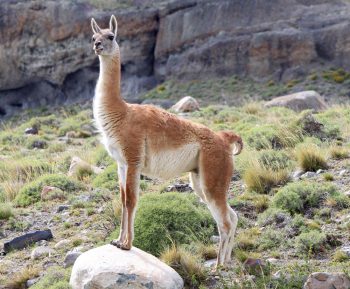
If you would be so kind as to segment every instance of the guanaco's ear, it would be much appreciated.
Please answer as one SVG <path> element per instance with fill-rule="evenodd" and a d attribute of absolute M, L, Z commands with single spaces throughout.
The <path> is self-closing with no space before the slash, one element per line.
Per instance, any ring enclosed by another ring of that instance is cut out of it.
<path fill-rule="evenodd" d="M 110 19 L 109 28 L 114 34 L 116 37 L 117 33 L 117 29 L 118 27 L 116 18 L 113 14 Z"/>
<path fill-rule="evenodd" d="M 101 31 L 100 27 L 99 27 L 94 19 L 95 18 L 91 18 L 91 23 L 92 31 L 95 33 L 99 33 Z"/>

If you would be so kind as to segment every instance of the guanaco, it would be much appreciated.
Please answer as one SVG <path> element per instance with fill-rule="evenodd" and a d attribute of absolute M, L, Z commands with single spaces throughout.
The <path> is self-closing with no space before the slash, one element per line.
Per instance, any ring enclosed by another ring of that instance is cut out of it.
<path fill-rule="evenodd" d="M 139 182 L 141 174 L 153 178 L 168 179 L 189 171 L 191 186 L 208 207 L 217 224 L 220 237 L 217 265 L 223 265 L 230 261 L 237 221 L 237 215 L 227 203 L 227 193 L 233 172 L 233 155 L 239 154 L 244 146 L 241 137 L 229 131 L 215 132 L 204 126 L 179 117 L 159 108 L 149 105 L 128 104 L 122 99 L 120 86 L 121 78 L 120 51 L 116 40 L 117 32 L 117 20 L 113 14 L 110 19 L 109 29 L 101 29 L 93 18 L 91 18 L 93 49 L 99 59 L 100 71 L 96 87 L 93 105 L 93 111 L 95 122 L 102 136 L 102 141 L 109 154 L 118 162 L 118 172 L 122 210 L 121 225 L 119 238 L 110 243 L 122 249 L 127 250 L 131 249 L 134 236 L 134 221 L 137 202 L 139 195 Z"/>

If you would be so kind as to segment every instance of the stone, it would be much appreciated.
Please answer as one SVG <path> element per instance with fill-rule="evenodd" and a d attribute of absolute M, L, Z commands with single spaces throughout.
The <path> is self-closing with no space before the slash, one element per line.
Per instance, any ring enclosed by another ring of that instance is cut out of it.
<path fill-rule="evenodd" d="M 97 167 L 90 164 L 76 156 L 75 155 L 72 159 L 68 173 L 68 176 L 72 176 L 76 174 L 77 170 L 82 167 L 85 167 L 92 170 L 95 174 L 99 174 L 104 171 L 103 170 Z"/>
<path fill-rule="evenodd" d="M 82 253 L 79 251 L 69 251 L 66 255 L 64 261 L 63 267 L 66 268 L 73 265 L 77 259 Z"/>
<path fill-rule="evenodd" d="M 219 243 L 220 241 L 220 236 L 216 235 L 214 235 L 210 237 L 210 241 L 215 244 Z"/>
<path fill-rule="evenodd" d="M 59 188 L 52 186 L 44 186 L 41 192 L 41 200 L 43 201 L 57 199 L 64 199 L 64 192 Z"/>
<path fill-rule="evenodd" d="M 302 175 L 301 176 L 300 178 L 302 179 L 306 179 L 314 177 L 317 175 L 315 172 L 307 171 L 309 172 L 307 172 Z"/>
<path fill-rule="evenodd" d="M 170 108 L 173 110 L 178 113 L 192 112 L 198 110 L 199 110 L 199 104 L 197 101 L 197 100 L 190 96 L 185 96 L 174 105 Z"/>
<path fill-rule="evenodd" d="M 267 267 L 267 265 L 265 261 L 261 259 L 249 258 L 247 258 L 243 264 L 244 267 L 247 272 L 252 275 L 256 275 L 258 276 L 262 274 L 266 271 Z"/>
<path fill-rule="evenodd" d="M 67 247 L 67 246 L 71 244 L 71 241 L 68 239 L 64 239 L 62 240 L 61 240 L 54 245 L 54 248 L 57 249 L 63 249 Z"/>
<path fill-rule="evenodd" d="M 28 288 L 32 286 L 38 282 L 39 280 L 39 278 L 35 278 L 27 280 L 26 284 L 26 288 Z"/>
<path fill-rule="evenodd" d="M 7 253 L 11 250 L 14 249 L 21 249 L 25 247 L 41 240 L 49 240 L 53 238 L 53 237 L 52 233 L 50 229 L 46 229 L 48 230 L 30 232 L 23 235 L 15 238 L 10 241 L 4 243 L 4 252 Z"/>
<path fill-rule="evenodd" d="M 350 287 L 350 279 L 343 273 L 332 273 L 316 272 L 309 275 L 308 278 L 303 287 L 303 289 L 335 289 L 333 288 L 340 289 L 349 289 Z"/>
<path fill-rule="evenodd" d="M 211 260 L 206 260 L 203 265 L 205 266 L 203 267 L 210 268 L 214 268 L 216 264 L 217 260 L 218 259 L 209 259 Z"/>
<path fill-rule="evenodd" d="M 54 250 L 47 246 L 39 246 L 32 250 L 31 255 L 31 259 L 34 260 L 40 259 L 44 257 L 50 257 L 54 251 Z"/>
<path fill-rule="evenodd" d="M 344 169 L 339 172 L 339 176 L 342 177 L 347 174 L 348 174 L 348 170 L 346 169 Z"/>
<path fill-rule="evenodd" d="M 43 140 L 36 140 L 32 142 L 31 145 L 32 148 L 43 149 L 45 149 L 47 146 L 47 142 Z"/>
<path fill-rule="evenodd" d="M 271 264 L 275 265 L 279 263 L 279 260 L 275 258 L 267 258 L 266 261 L 267 262 Z"/>
<path fill-rule="evenodd" d="M 350 191 L 346 191 L 345 193 L 344 191 L 344 195 L 350 197 Z"/>
<path fill-rule="evenodd" d="M 277 97 L 266 103 L 265 102 L 265 107 L 285 107 L 297 111 L 301 111 L 310 109 L 314 111 L 321 111 L 327 108 L 326 104 L 319 94 L 315 91 L 304 91 L 288 95 Z"/>
<path fill-rule="evenodd" d="M 341 248 L 340 247 L 340 251 L 345 253 L 349 258 L 350 256 L 350 246 L 345 246 Z"/>
<path fill-rule="evenodd" d="M 31 128 L 26 128 L 25 130 L 25 134 L 30 134 L 34 135 L 38 134 L 38 129 L 35 127 L 29 127 Z"/>
<path fill-rule="evenodd" d="M 177 183 L 176 184 L 168 186 L 166 190 L 168 192 L 176 191 L 179 192 L 189 192 L 193 191 L 190 185 L 189 184 Z"/>
<path fill-rule="evenodd" d="M 303 170 L 296 170 L 294 173 L 293 171 L 292 178 L 295 180 L 299 179 L 304 172 Z"/>
<path fill-rule="evenodd" d="M 67 210 L 71 207 L 68 205 L 60 205 L 57 207 L 57 211 L 55 212 L 59 213 L 63 211 Z"/>
<path fill-rule="evenodd" d="M 73 289 L 94 288 L 103 289 L 140 288 L 151 289 L 178 289 L 183 288 L 183 281 L 176 271 L 159 260 L 155 257 L 135 247 L 129 251 L 121 250 L 111 245 L 105 245 L 88 251 L 79 256 L 75 262 L 71 272 L 70 283 Z"/>
<path fill-rule="evenodd" d="M 325 172 L 326 171 L 322 169 L 318 169 L 316 172 L 316 174 L 321 174 Z"/>

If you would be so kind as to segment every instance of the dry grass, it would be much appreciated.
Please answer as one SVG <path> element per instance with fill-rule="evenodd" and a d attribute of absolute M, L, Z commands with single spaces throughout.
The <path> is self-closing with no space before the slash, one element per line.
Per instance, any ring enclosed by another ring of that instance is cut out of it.
<path fill-rule="evenodd" d="M 295 152 L 296 157 L 299 165 L 302 170 L 307 171 L 316 171 L 319 169 L 327 169 L 328 165 L 323 152 L 316 146 L 309 144 L 308 145 L 304 145 L 297 148 Z"/>
<path fill-rule="evenodd" d="M 176 270 L 181 276 L 184 280 L 186 284 L 195 285 L 199 283 L 204 280 L 206 276 L 203 268 L 197 255 L 196 255 L 185 249 L 181 247 L 176 247 L 175 245 L 170 248 L 166 250 L 161 254 L 160 259 L 167 264 Z"/>
<path fill-rule="evenodd" d="M 243 179 L 247 187 L 248 191 L 253 192 L 265 194 L 263 193 L 268 193 L 272 188 L 278 186 L 283 185 L 288 182 L 289 178 L 289 173 L 286 169 L 275 171 L 271 169 L 266 168 L 257 162 L 253 162 L 245 171 L 243 177 Z"/>
<path fill-rule="evenodd" d="M 257 241 L 258 238 L 261 233 L 259 228 L 257 227 L 252 227 L 252 228 L 242 231 L 237 235 L 236 240 L 237 247 L 242 250 L 249 250 L 253 249 L 258 246 Z"/>
<path fill-rule="evenodd" d="M 208 260 L 213 259 L 217 257 L 217 249 L 215 245 L 213 244 L 209 244 L 197 243 L 195 249 L 196 253 L 202 258 L 206 260 Z"/>
<path fill-rule="evenodd" d="M 24 268 L 20 271 L 14 274 L 11 279 L 7 281 L 5 289 L 22 289 L 26 288 L 26 282 L 30 279 L 32 279 L 39 276 L 40 271 L 38 267 L 37 267 L 29 266 L 31 267 L 26 267 Z"/>
<path fill-rule="evenodd" d="M 332 159 L 338 159 L 336 160 L 345 159 L 349 157 L 349 150 L 343 147 L 335 146 L 334 146 L 330 148 L 329 153 L 329 154 Z"/>
<path fill-rule="evenodd" d="M 4 192 L 5 202 L 10 202 L 14 200 L 17 195 L 19 191 L 23 186 L 25 184 L 21 181 L 20 181 L 12 180 L 14 181 L 9 180 L 2 183 L 2 185 Z"/>
<path fill-rule="evenodd" d="M 7 219 L 8 219 L 12 216 L 14 215 L 13 209 L 11 205 L 6 203 L 0 203 L 0 220 Z"/>

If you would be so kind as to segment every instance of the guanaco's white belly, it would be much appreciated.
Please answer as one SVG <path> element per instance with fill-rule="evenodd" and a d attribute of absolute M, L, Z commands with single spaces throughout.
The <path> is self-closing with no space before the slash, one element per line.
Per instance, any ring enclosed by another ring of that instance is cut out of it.
<path fill-rule="evenodd" d="M 156 152 L 152 152 L 146 151 L 146 154 L 143 168 L 142 169 L 142 174 L 150 177 L 163 179 L 167 179 L 172 178 L 181 174 L 195 169 L 198 167 L 198 162 L 199 144 L 195 143 L 191 143 L 172 150 L 164 150 Z"/>

